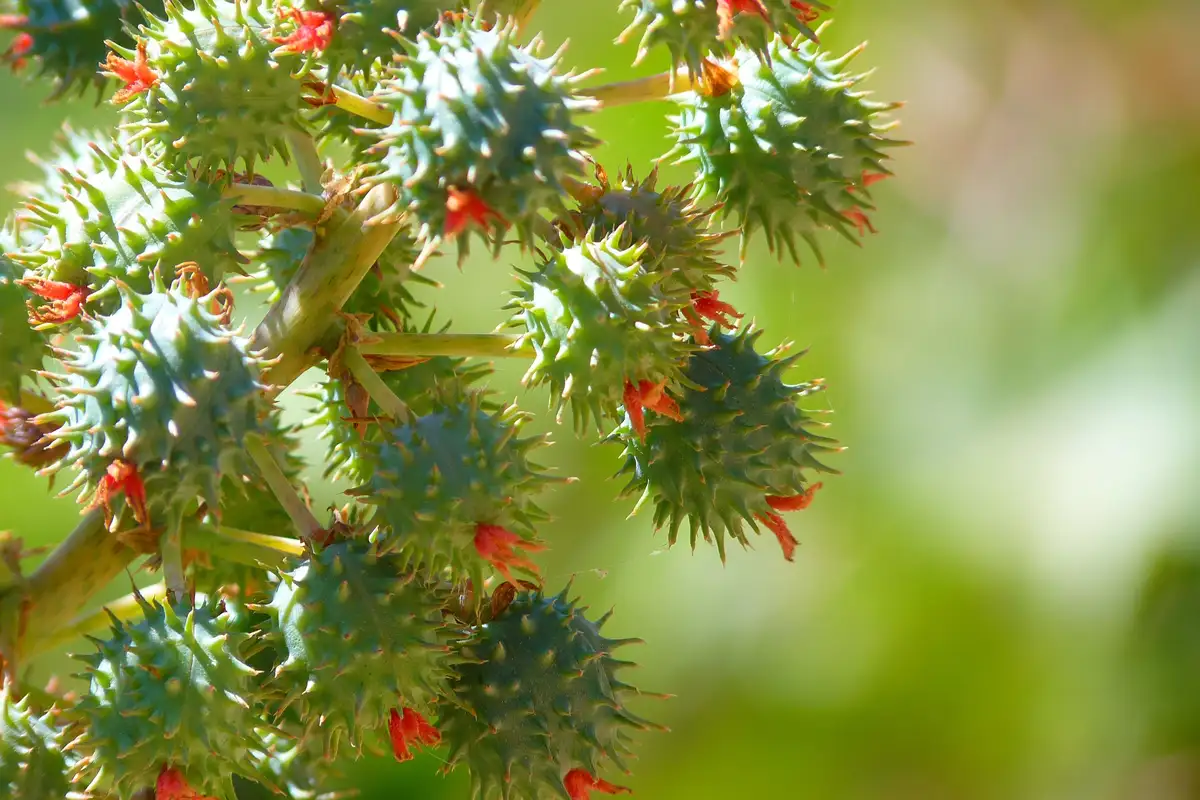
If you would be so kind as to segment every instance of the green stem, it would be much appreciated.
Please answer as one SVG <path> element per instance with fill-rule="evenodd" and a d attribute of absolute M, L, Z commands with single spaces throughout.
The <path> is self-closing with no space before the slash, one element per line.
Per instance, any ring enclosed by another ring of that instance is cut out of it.
<path fill-rule="evenodd" d="M 183 562 L 182 533 L 182 514 L 173 511 L 166 531 L 162 535 L 160 550 L 162 559 L 162 566 L 165 584 L 176 602 L 184 600 L 188 595 Z"/>
<path fill-rule="evenodd" d="M 335 99 L 337 107 L 357 116 L 359 116 L 381 125 L 390 125 L 393 121 L 394 116 L 393 112 L 353 92 L 334 85 L 332 89 L 332 94 Z"/>
<path fill-rule="evenodd" d="M 695 81 L 685 72 L 668 72 L 627 81 L 608 84 L 582 91 L 600 101 L 604 108 L 616 107 L 646 101 L 663 100 L 675 93 L 687 91 L 693 88 Z"/>
<path fill-rule="evenodd" d="M 347 368 L 357 382 L 363 386 L 369 395 L 385 414 L 397 420 L 406 419 L 409 415 L 408 407 L 386 384 L 379 375 L 367 362 L 359 351 L 353 347 L 346 347 L 342 354 L 342 365 Z"/>
<path fill-rule="evenodd" d="M 290 559 L 304 556 L 306 549 L 304 543 L 298 539 L 263 534 L 222 526 L 199 526 L 186 532 L 186 543 L 188 548 L 202 550 L 218 558 L 250 566 L 263 567 L 278 570 L 286 566 Z"/>
<path fill-rule="evenodd" d="M 165 584 L 157 584 L 127 595 L 105 605 L 101 608 L 81 614 L 48 635 L 37 640 L 38 651 L 26 654 L 32 657 L 51 651 L 82 637 L 107 631 L 111 626 L 113 617 L 121 621 L 128 621 L 142 618 L 143 610 L 139 597 L 150 603 L 166 598 L 167 588 Z"/>
<path fill-rule="evenodd" d="M 283 188 L 237 183 L 224 190 L 224 196 L 236 200 L 241 205 L 287 209 L 317 215 L 324 211 L 326 204 L 325 198 L 318 194 Z"/>
<path fill-rule="evenodd" d="M 291 281 L 255 331 L 251 344 L 277 360 L 263 373 L 263 381 L 279 389 L 286 387 L 318 359 L 314 348 L 330 345 L 329 334 L 338 312 L 400 228 L 401 220 L 372 224 L 368 223 L 390 209 L 394 201 L 394 190 L 385 183 L 371 189 L 356 209 L 317 241 Z"/>
<path fill-rule="evenodd" d="M 304 541 L 311 541 L 321 533 L 322 527 L 293 486 L 261 438 L 250 435 L 243 443 L 247 452 L 255 463 L 266 482 L 289 516 Z"/>
<path fill-rule="evenodd" d="M 325 170 L 325 166 L 318 153 L 315 143 L 310 135 L 302 131 L 289 129 L 288 136 L 291 152 L 296 161 L 301 177 L 305 191 L 315 195 L 322 195 L 323 189 L 321 181 Z"/>
<path fill-rule="evenodd" d="M 532 358 L 534 354 L 531 349 L 517 346 L 521 336 L 510 334 L 465 334 L 445 333 L 435 334 L 413 333 L 373 333 L 370 340 L 356 345 L 358 352 L 364 356 L 436 356 L 498 358 Z"/>

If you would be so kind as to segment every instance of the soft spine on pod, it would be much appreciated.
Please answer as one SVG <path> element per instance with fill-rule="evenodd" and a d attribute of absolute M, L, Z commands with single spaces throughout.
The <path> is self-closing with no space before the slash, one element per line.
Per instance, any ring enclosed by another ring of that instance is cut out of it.
<path fill-rule="evenodd" d="M 862 50 L 861 46 L 840 57 L 832 57 L 811 42 L 789 44 L 777 37 L 762 54 L 739 49 L 732 64 L 711 67 L 708 80 L 695 91 L 679 95 L 681 111 L 674 119 L 676 145 L 665 157 L 696 166 L 695 190 L 722 203 L 722 216 L 733 217 L 742 230 L 742 252 L 751 236 L 761 229 L 772 251 L 782 248 L 798 263 L 797 240 L 805 241 L 821 260 L 816 232 L 831 228 L 854 241 L 854 232 L 872 230 L 865 212 L 871 208 L 868 186 L 888 174 L 884 149 L 904 143 L 884 136 L 890 126 L 882 116 L 900 104 L 871 101 L 857 86 L 865 78 L 842 70 Z"/>
<path fill-rule="evenodd" d="M 643 257 L 649 247 L 645 242 L 623 247 L 624 229 L 619 227 L 602 240 L 590 234 L 564 251 L 552 252 L 537 271 L 520 275 L 521 283 L 509 307 L 516 309 L 510 324 L 524 329 L 519 344 L 533 348 L 535 356 L 523 379 L 528 386 L 549 385 L 552 405 L 560 415 L 569 403 L 578 430 L 593 422 L 599 426 L 604 418 L 615 414 L 626 396 L 628 386 L 649 385 L 660 387 L 681 379 L 680 365 L 694 347 L 683 340 L 689 328 L 677 312 L 689 302 L 689 295 L 678 290 L 668 295 L 664 290 L 664 273 L 643 267 Z"/>
<path fill-rule="evenodd" d="M 265 611 L 270 614 L 272 633 L 284 657 L 274 671 L 274 683 L 282 697 L 282 708 L 301 720 L 306 736 L 323 742 L 325 757 L 334 758 L 345 744 L 357 752 L 372 745 L 374 738 L 385 733 L 393 711 L 398 708 L 427 713 L 445 680 L 448 648 L 443 642 L 442 602 L 427 583 L 401 567 L 399 558 L 378 555 L 364 538 L 337 542 L 310 554 L 297 568 L 283 574 Z"/>
<path fill-rule="evenodd" d="M 40 715 L 33 710 L 29 698 L 16 699 L 13 695 L 16 690 L 12 681 L 8 681 L 0 691 L 0 794 L 7 800 L 47 800 L 67 797 L 70 790 L 70 771 L 76 762 L 76 757 L 70 752 L 64 752 L 69 734 L 59 723 L 53 710 Z"/>
<path fill-rule="evenodd" d="M 364 154 L 362 166 L 368 184 L 392 183 L 399 194 L 394 213 L 410 212 L 423 239 L 477 231 L 499 248 L 503 231 L 511 223 L 522 243 L 531 246 L 542 210 L 563 211 L 563 179 L 581 174 L 585 150 L 598 142 L 574 120 L 574 114 L 594 110 L 595 100 L 574 92 L 582 76 L 555 72 L 562 54 L 539 59 L 540 40 L 521 48 L 513 20 L 493 28 L 478 20 L 444 21 L 435 32 L 421 32 L 414 41 L 398 38 L 402 54 L 384 73 L 373 101 L 395 115 L 391 126 L 363 133 L 379 140 Z M 460 252 L 466 253 L 469 236 L 459 237 Z"/>
<path fill-rule="evenodd" d="M 286 162 L 289 156 L 286 138 L 287 131 L 302 129 L 303 81 L 292 72 L 300 66 L 300 56 L 278 46 L 271 33 L 275 22 L 270 5 L 262 0 L 195 0 L 192 8 L 169 2 L 163 19 L 148 13 L 134 49 L 115 47 L 106 69 L 127 84 L 113 99 L 121 108 L 133 141 L 155 142 L 163 148 L 164 157 L 172 168 L 182 172 L 190 165 L 203 174 L 221 169 L 231 174 L 239 160 L 247 173 L 254 174 L 256 163 L 277 153 Z"/>
<path fill-rule="evenodd" d="M 122 284 L 138 292 L 150 291 L 155 270 L 169 270 L 182 263 L 194 263 L 212 285 L 241 259 L 232 240 L 236 219 L 233 202 L 222 198 L 218 187 L 163 169 L 153 149 L 144 153 L 123 152 L 121 143 L 80 142 L 71 138 L 50 165 L 57 167 L 55 179 L 44 182 L 18 219 L 26 241 L 11 256 L 27 270 L 28 284 L 33 292 L 49 301 L 34 316 L 49 325 L 75 320 L 84 309 L 99 314 L 114 309 Z M 80 302 L 70 307 L 55 302 L 54 288 L 64 286 L 75 292 Z"/>
<path fill-rule="evenodd" d="M 79 473 L 67 491 L 79 489 L 84 497 L 97 492 L 102 503 L 122 502 L 113 519 L 129 504 L 140 523 L 147 524 L 147 512 L 169 512 L 175 520 L 199 498 L 211 509 L 219 508 L 221 478 L 255 472 L 243 448 L 247 435 L 271 435 L 279 429 L 268 417 L 269 408 L 258 380 L 259 359 L 250 351 L 248 341 L 238 336 L 207 308 L 212 296 L 195 298 L 183 293 L 180 282 L 168 291 L 159 282 L 150 295 L 123 293 L 123 305 L 111 316 L 86 320 L 76 352 L 65 354 L 58 409 L 37 419 L 60 426 L 51 437 L 70 446 L 49 472 L 73 465 Z M 149 506 L 139 509 L 136 494 L 144 494 Z M 126 490 L 124 498 L 111 497 L 119 487 Z M 129 480 L 138 484 L 139 493 L 131 493 Z"/>
<path fill-rule="evenodd" d="M 535 565 L 516 551 L 542 548 L 533 538 L 535 523 L 547 517 L 534 501 L 534 496 L 555 480 L 529 459 L 530 451 L 547 443 L 544 436 L 520 438 L 519 431 L 529 418 L 511 406 L 494 412 L 487 409 L 480 393 L 473 393 L 454 403 L 438 404 L 430 413 L 412 418 L 386 430 L 370 454 L 370 480 L 353 492 L 376 508 L 374 540 L 382 550 L 399 552 L 406 567 L 420 567 L 434 574 L 449 567 L 454 580 L 470 579 L 474 586 L 482 586 L 488 564 L 509 577 L 512 567 L 536 576 Z"/>
<path fill-rule="evenodd" d="M 465 763 L 470 770 L 474 796 L 482 799 L 588 798 L 582 786 L 612 793 L 627 791 L 599 779 L 598 773 L 611 764 L 625 772 L 631 732 L 656 727 L 628 711 L 623 702 L 638 691 L 617 678 L 617 670 L 631 664 L 614 657 L 616 648 L 637 640 L 608 640 L 600 632 L 609 615 L 592 622 L 568 596 L 569 586 L 555 597 L 527 590 L 516 594 L 509 606 L 486 623 L 473 628 L 455 645 L 462 662 L 454 665 L 448 700 L 439 714 L 439 728 L 450 749 L 448 769 Z"/>
<path fill-rule="evenodd" d="M 143 788 L 150 787 L 165 769 L 177 770 L 197 793 L 225 800 L 235 800 L 232 778 L 235 774 L 269 784 L 269 778 L 256 765 L 266 747 L 257 726 L 262 713 L 255 670 L 243 661 L 248 641 L 240 622 L 211 601 L 198 598 L 195 608 L 191 603 L 164 604 L 141 601 L 143 618 L 125 623 L 113 618 L 113 632 L 107 640 L 95 640 L 97 653 L 78 657 L 88 666 L 83 676 L 91 681 L 89 691 L 76 705 L 87 722 L 82 748 L 86 755 L 77 767 L 91 792 L 102 788 L 122 800 L 130 800 Z"/>
<path fill-rule="evenodd" d="M 641 495 L 636 507 L 653 501 L 655 527 L 668 526 L 668 541 L 674 545 L 684 520 L 689 522 L 691 545 L 694 549 L 700 537 L 715 542 L 724 561 L 726 535 L 747 546 L 746 524 L 757 532 L 760 522 L 776 535 L 789 561 L 796 543 L 778 512 L 806 508 L 819 484 L 809 484 L 806 471 L 835 472 L 817 459 L 819 454 L 836 450 L 832 441 L 809 431 L 816 425 L 797 405 L 798 400 L 823 388 L 823 383 L 788 384 L 782 375 L 803 353 L 783 359 L 757 353 L 754 342 L 762 335 L 748 328 L 733 334 L 712 329 L 712 346 L 693 354 L 686 368 L 687 387 L 679 396 L 679 420 L 657 416 L 646 421 L 643 435 L 639 435 L 631 415 L 613 435 L 625 445 L 626 462 L 621 472 L 631 476 L 623 495 Z"/>

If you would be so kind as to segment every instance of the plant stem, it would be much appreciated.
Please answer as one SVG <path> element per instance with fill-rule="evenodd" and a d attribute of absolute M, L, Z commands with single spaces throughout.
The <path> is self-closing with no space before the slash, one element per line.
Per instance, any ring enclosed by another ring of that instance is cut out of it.
<path fill-rule="evenodd" d="M 0 649 L 9 661 L 8 669 L 15 673 L 27 652 L 38 651 L 38 639 L 65 624 L 96 594 L 132 563 L 137 554 L 105 529 L 102 509 L 92 509 L 86 513 L 76 528 L 50 555 L 23 584 L 15 584 L 0 594 Z M 36 615 L 37 624 L 24 631 L 26 615 Z"/>
<path fill-rule="evenodd" d="M 408 407 L 386 384 L 355 347 L 348 346 L 343 351 L 341 357 L 343 366 L 349 371 L 356 381 L 364 387 L 369 395 L 385 414 L 397 420 L 406 419 L 409 415 Z"/>
<path fill-rule="evenodd" d="M 295 130 L 289 130 L 288 137 L 292 154 L 296 161 L 301 177 L 305 191 L 315 195 L 320 195 L 323 191 L 321 180 L 325 170 L 325 166 L 319 155 L 315 144 L 311 136 L 303 131 Z"/>
<path fill-rule="evenodd" d="M 356 348 L 361 355 L 396 356 L 437 356 L 495 358 L 533 358 L 534 352 L 527 348 L 515 348 L 521 336 L 513 334 L 466 334 L 444 333 L 435 334 L 415 333 L 373 333 L 371 339 L 358 344 Z"/>
<path fill-rule="evenodd" d="M 394 203 L 394 191 L 384 183 L 373 188 L 354 211 L 317 241 L 291 281 L 255 331 L 252 341 L 254 347 L 277 359 L 263 374 L 263 380 L 278 390 L 288 385 L 316 360 L 314 350 L 317 346 L 330 344 L 327 339 L 338 312 L 400 228 L 400 220 L 370 226 L 369 221 L 387 211 Z"/>
<path fill-rule="evenodd" d="M 165 584 L 176 602 L 184 600 L 188 595 L 183 562 L 182 533 L 182 514 L 178 512 L 171 512 L 171 517 L 167 529 L 163 534 L 160 547 L 162 560 L 162 567 Z"/>
<path fill-rule="evenodd" d="M 616 107 L 644 101 L 663 100 L 672 94 L 687 91 L 693 88 L 695 81 L 684 71 L 668 72 L 627 81 L 607 84 L 583 91 L 601 102 L 604 108 Z"/>
<path fill-rule="evenodd" d="M 248 436 L 244 443 L 247 452 L 255 463 L 271 490 L 288 514 L 304 541 L 311 541 L 321 533 L 322 527 L 293 486 L 263 441 L 258 436 Z"/>
<path fill-rule="evenodd" d="M 143 613 L 139 597 L 150 603 L 165 598 L 167 593 L 166 583 L 160 583 L 126 595 L 95 610 L 81 614 L 59 628 L 37 640 L 37 651 L 26 653 L 31 657 L 56 649 L 78 638 L 106 631 L 111 625 L 113 617 L 121 621 L 128 621 L 140 618 Z"/>
<path fill-rule="evenodd" d="M 283 188 L 245 184 L 234 184 L 225 190 L 224 196 L 238 201 L 241 205 L 266 207 L 293 210 L 318 215 L 325 209 L 326 201 L 321 195 L 307 192 Z"/>
<path fill-rule="evenodd" d="M 383 106 L 379 105 L 360 95 L 337 86 L 333 86 L 331 90 L 336 102 L 337 107 L 357 116 L 359 116 L 381 125 L 389 125 L 393 122 L 394 114 Z"/>
<path fill-rule="evenodd" d="M 189 548 L 201 550 L 222 559 L 251 566 L 262 566 L 277 570 L 283 568 L 292 557 L 303 557 L 306 551 L 304 543 L 298 539 L 263 534 L 222 526 L 198 526 L 186 532 L 186 543 Z"/>

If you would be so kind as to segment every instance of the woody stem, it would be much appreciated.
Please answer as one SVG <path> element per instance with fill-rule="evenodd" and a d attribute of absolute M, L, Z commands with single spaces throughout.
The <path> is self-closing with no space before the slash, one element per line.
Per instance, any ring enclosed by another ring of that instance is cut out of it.
<path fill-rule="evenodd" d="M 673 94 L 690 90 L 695 84 L 693 78 L 685 71 L 671 71 L 632 80 L 607 84 L 589 89 L 582 90 L 599 101 L 606 108 L 616 107 L 641 102 L 665 99 Z"/>
<path fill-rule="evenodd" d="M 297 492 L 262 439 L 256 436 L 249 436 L 243 445 L 271 490 L 286 511 L 304 541 L 312 541 L 323 531 L 322 527 L 307 505 Z"/>
<path fill-rule="evenodd" d="M 406 419 L 409 415 L 408 407 L 386 384 L 379 375 L 368 363 L 356 347 L 346 347 L 342 354 L 342 364 L 386 415 L 398 420 Z"/>
<path fill-rule="evenodd" d="M 376 333 L 368 340 L 355 345 L 357 350 L 363 356 L 437 356 L 491 358 L 531 358 L 535 355 L 531 348 L 519 347 L 520 336 L 512 334 L 400 333 Z"/>
<path fill-rule="evenodd" d="M 167 587 L 161 583 L 131 593 L 105 605 L 101 608 L 78 615 L 61 627 L 37 640 L 37 651 L 26 653 L 31 657 L 56 649 L 78 638 L 104 631 L 111 625 L 113 616 L 122 622 L 140 618 L 143 613 L 139 598 L 151 603 L 166 597 Z"/>
<path fill-rule="evenodd" d="M 390 125 L 393 120 L 393 113 L 381 106 L 360 95 L 340 87 L 334 86 L 331 90 L 336 106 L 352 114 L 382 125 Z"/>
<path fill-rule="evenodd" d="M 318 215 L 325 209 L 326 201 L 321 195 L 291 189 L 238 183 L 227 188 L 224 193 L 225 198 L 233 199 L 242 205 L 267 207 L 285 209 Z"/>

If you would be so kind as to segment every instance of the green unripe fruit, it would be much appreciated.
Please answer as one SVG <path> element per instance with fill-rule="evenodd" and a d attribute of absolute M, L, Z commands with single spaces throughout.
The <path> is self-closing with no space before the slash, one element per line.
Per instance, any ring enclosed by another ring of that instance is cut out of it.
<path fill-rule="evenodd" d="M 620 10 L 634 10 L 635 18 L 617 39 L 624 43 L 641 32 L 636 63 L 640 63 L 653 47 L 665 46 L 675 67 L 686 66 L 693 75 L 700 75 L 706 58 L 734 55 L 739 46 L 759 55 L 767 52 L 772 37 L 777 33 L 792 36 L 796 34 L 815 41 L 816 33 L 807 23 L 813 21 L 818 11 L 829 10 L 822 2 L 807 2 L 809 14 L 805 14 L 790 0 L 753 0 L 749 3 L 737 3 L 732 0 L 622 0 Z"/>
<path fill-rule="evenodd" d="M 450 746 L 449 767 L 465 764 L 470 770 L 474 797 L 482 799 L 566 798 L 563 781 L 569 771 L 582 768 L 594 776 L 611 764 L 624 771 L 630 732 L 653 727 L 627 710 L 623 702 L 638 691 L 617 678 L 617 670 L 630 664 L 613 656 L 617 647 L 635 640 L 607 640 L 600 631 L 608 616 L 593 622 L 568 597 L 569 587 L 556 597 L 547 597 L 538 592 L 520 592 L 500 615 L 471 630 L 468 637 L 456 645 L 462 661 L 455 665 L 448 702 L 441 709 L 439 725 L 444 741 Z"/>
<path fill-rule="evenodd" d="M 680 376 L 680 365 L 694 347 L 684 341 L 688 331 L 677 312 L 688 295 L 666 294 L 663 289 L 663 273 L 642 268 L 647 244 L 621 247 L 624 231 L 620 228 L 598 242 L 590 234 L 572 248 L 553 253 L 537 272 L 521 274 L 522 284 L 510 306 L 517 310 L 510 324 L 524 328 L 519 345 L 532 347 L 536 355 L 523 380 L 529 386 L 549 385 L 552 405 L 560 415 L 569 402 L 577 429 L 582 430 L 593 420 L 598 427 L 605 416 L 615 414 L 622 401 L 626 381 L 674 382 Z"/>
<path fill-rule="evenodd" d="M 271 436 L 279 428 L 266 418 L 270 409 L 258 380 L 259 359 L 249 351 L 249 341 L 236 335 L 208 310 L 209 298 L 192 299 L 177 286 L 167 291 L 160 284 L 151 295 L 125 294 L 123 306 L 111 316 L 88 320 L 79 338 L 79 350 L 66 357 L 58 410 L 43 418 L 62 425 L 52 436 L 69 445 L 55 468 L 72 465 L 80 472 L 71 486 L 86 495 L 94 491 L 117 458 L 137 468 L 144 483 L 151 511 L 166 510 L 179 515 L 199 497 L 211 508 L 218 507 L 221 481 L 225 475 L 256 474 L 243 448 L 247 435 Z"/>
<path fill-rule="evenodd" d="M 696 167 L 696 191 L 722 202 L 722 215 L 734 218 L 742 230 L 743 254 L 750 237 L 761 230 L 773 252 L 782 247 L 798 263 L 797 242 L 806 241 L 820 259 L 817 232 L 830 228 L 855 241 L 853 228 L 866 222 L 861 210 L 871 208 L 865 185 L 886 174 L 884 149 L 901 143 L 887 138 L 882 115 L 898 104 L 870 101 L 857 87 L 864 77 L 843 70 L 861 48 L 835 59 L 810 42 L 788 44 L 776 38 L 762 56 L 739 49 L 728 90 L 701 90 L 680 95 L 681 113 L 674 118 L 676 145 L 667 156 Z"/>
<path fill-rule="evenodd" d="M 333 788 L 333 784 L 341 781 L 341 777 L 333 762 L 323 750 L 324 743 L 318 737 L 306 737 L 302 731 L 296 731 L 295 736 L 283 736 L 274 732 L 266 732 L 263 737 L 268 749 L 260 763 L 260 771 L 269 776 L 272 784 L 281 788 L 284 796 L 293 800 L 335 800 L 353 795 L 353 792 L 340 792 Z"/>
<path fill-rule="evenodd" d="M 58 800 L 66 797 L 70 789 L 69 773 L 77 758 L 63 752 L 67 737 L 65 731 L 56 723 L 53 713 L 39 715 L 31 708 L 28 697 L 18 700 L 13 697 L 15 687 L 10 679 L 0 691 L 0 795 L 7 800 Z"/>
<path fill-rule="evenodd" d="M 716 249 L 720 242 L 732 234 L 712 232 L 711 218 L 717 208 L 701 208 L 692 196 L 692 186 L 657 189 L 657 168 L 643 180 L 636 180 L 630 167 L 614 186 L 601 174 L 599 187 L 591 187 L 567 221 L 576 240 L 591 231 L 596 238 L 606 238 L 620 229 L 624 232 L 617 243 L 624 248 L 644 243 L 643 268 L 663 274 L 663 285 L 669 293 L 711 291 L 718 279 L 733 276 L 733 268 L 721 262 Z"/>
<path fill-rule="evenodd" d="M 22 381 L 33 377 L 35 371 L 42 368 L 46 344 L 42 336 L 29 325 L 26 304 L 26 294 L 15 282 L 19 276 L 18 267 L 3 254 L 9 243 L 6 234 L 0 231 L 0 404 L 6 401 L 13 403 L 18 402 Z"/>
<path fill-rule="evenodd" d="M 438 642 L 442 635 L 441 601 L 428 584 L 403 569 L 399 558 L 377 555 L 364 538 L 335 543 L 310 555 L 301 565 L 283 576 L 268 607 L 275 638 L 286 656 L 275 670 L 275 681 L 286 697 L 284 703 L 305 727 L 305 735 L 325 743 L 325 753 L 334 758 L 344 744 L 358 752 L 386 731 L 389 712 L 399 706 L 429 708 L 445 677 L 448 647 Z"/>
<path fill-rule="evenodd" d="M 154 148 L 139 153 L 123 152 L 120 142 L 88 143 L 85 153 L 76 136 L 70 136 L 64 149 L 47 164 L 64 167 L 41 187 L 19 220 L 25 229 L 34 229 L 12 256 L 36 278 L 86 287 L 91 291 L 86 308 L 94 314 L 115 309 L 120 282 L 137 292 L 149 292 L 155 269 L 168 274 L 180 263 L 195 262 L 213 285 L 241 259 L 232 240 L 236 220 L 233 201 L 223 199 L 219 187 L 170 172 L 158 163 Z"/>
<path fill-rule="evenodd" d="M 640 495 L 637 506 L 653 501 L 655 527 L 668 526 L 668 541 L 674 545 L 684 520 L 689 523 L 692 548 L 700 537 L 715 542 L 724 560 L 726 535 L 747 546 L 746 524 L 757 532 L 757 523 L 774 512 L 766 497 L 802 495 L 809 487 L 808 471 L 833 472 L 817 456 L 835 450 L 831 440 L 811 433 L 812 421 L 796 402 L 824 387 L 820 383 L 790 384 L 783 380 L 784 371 L 800 357 L 775 358 L 775 353 L 759 354 L 754 346 L 761 333 L 747 329 L 732 335 L 714 329 L 709 333 L 714 347 L 693 353 L 686 369 L 686 388 L 677 397 L 682 422 L 659 416 L 647 417 L 645 439 L 638 438 L 629 417 L 613 435 L 624 443 L 626 461 L 622 473 L 632 476 L 622 495 Z"/>
<path fill-rule="evenodd" d="M 292 72 L 300 67 L 300 56 L 281 51 L 272 37 L 274 8 L 262 0 L 194 0 L 194 7 L 168 3 L 164 19 L 148 14 L 137 43 L 146 45 L 146 64 L 158 78 L 145 90 L 133 95 L 122 108 L 134 141 L 154 142 L 162 147 L 167 163 L 175 170 L 183 172 L 190 165 L 203 174 L 219 168 L 231 172 L 240 161 L 245 172 L 253 174 L 257 163 L 277 154 L 286 162 L 289 158 L 286 137 L 290 130 L 302 130 L 303 81 Z M 137 51 L 118 47 L 117 52 L 129 61 L 138 59 Z"/>
<path fill-rule="evenodd" d="M 128 800 L 153 783 L 164 766 L 179 768 L 194 791 L 223 800 L 235 800 L 232 777 L 235 773 L 257 781 L 265 779 L 256 764 L 267 746 L 258 730 L 259 710 L 256 672 L 243 661 L 246 639 L 239 624 L 213 603 L 198 601 L 197 607 L 142 602 L 144 617 L 131 623 L 114 619 L 110 639 L 96 641 L 98 653 L 79 657 L 87 666 L 85 676 L 90 682 L 89 692 L 80 699 L 77 708 L 87 721 L 87 746 L 91 757 L 84 773 L 94 787 L 104 787 L 120 800 Z"/>
<path fill-rule="evenodd" d="M 397 551 L 406 566 L 420 566 L 434 574 L 448 568 L 454 581 L 471 578 L 475 586 L 482 586 L 488 566 L 476 543 L 480 523 L 505 529 L 525 540 L 526 549 L 533 549 L 534 522 L 545 519 L 545 513 L 534 503 L 534 496 L 555 480 L 529 459 L 530 451 L 547 443 L 545 437 L 519 438 L 519 432 L 529 418 L 511 406 L 496 412 L 487 411 L 479 394 L 402 422 L 386 431 L 371 453 L 371 478 L 354 492 L 376 508 L 374 540 L 384 551 Z"/>
<path fill-rule="evenodd" d="M 394 212 L 411 214 L 423 239 L 473 230 L 481 231 L 498 249 L 507 220 L 523 244 L 531 245 L 541 211 L 565 212 L 563 178 L 580 175 L 584 151 L 598 142 L 573 119 L 576 113 L 594 110 L 595 100 L 575 93 L 580 76 L 557 73 L 560 54 L 538 59 L 540 41 L 522 48 L 513 22 L 489 29 L 480 21 L 443 22 L 435 32 L 422 32 L 413 43 L 402 39 L 403 58 L 386 71 L 373 101 L 395 115 L 392 124 L 370 135 L 379 139 L 366 156 L 364 166 L 369 184 L 391 184 L 399 194 Z M 447 207 L 457 191 L 468 194 L 479 205 L 473 221 Z M 465 252 L 468 237 L 460 236 L 460 249 Z"/>

